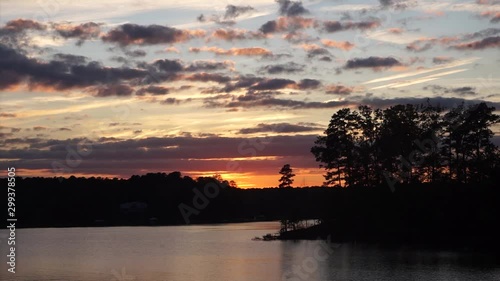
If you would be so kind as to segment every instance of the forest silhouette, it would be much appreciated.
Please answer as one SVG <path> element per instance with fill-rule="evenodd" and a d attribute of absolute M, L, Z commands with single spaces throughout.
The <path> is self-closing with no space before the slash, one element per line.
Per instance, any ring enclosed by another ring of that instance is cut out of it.
<path fill-rule="evenodd" d="M 178 172 L 135 175 L 127 179 L 90 177 L 48 178 L 39 177 L 16 178 L 16 204 L 19 227 L 117 226 L 128 225 L 172 225 L 185 224 L 186 206 L 189 213 L 189 223 L 215 223 L 263 220 L 284 220 L 294 222 L 315 218 L 322 223 L 313 227 L 282 232 L 281 239 L 312 239 L 330 236 L 332 240 L 396 244 L 413 244 L 458 247 L 479 247 L 483 249 L 499 249 L 500 231 L 497 226 L 500 215 L 500 163 L 499 150 L 491 141 L 493 136 L 492 127 L 500 121 L 493 108 L 484 103 L 467 106 L 462 104 L 448 110 L 428 103 L 423 105 L 397 105 L 384 109 L 372 109 L 363 105 L 356 110 L 345 108 L 334 113 L 326 130 L 312 145 L 311 152 L 325 171 L 325 186 L 293 188 L 291 165 L 276 170 L 278 188 L 240 189 L 232 181 L 224 180 L 220 176 L 192 178 Z M 207 185 L 218 190 L 207 195 Z"/>

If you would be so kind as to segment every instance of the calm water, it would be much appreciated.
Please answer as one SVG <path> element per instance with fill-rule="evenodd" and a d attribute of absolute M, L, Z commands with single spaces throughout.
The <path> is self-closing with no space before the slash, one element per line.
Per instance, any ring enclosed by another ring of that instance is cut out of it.
<path fill-rule="evenodd" d="M 135 280 L 195 281 L 200 280 L 214 281 L 271 280 L 371 280 L 500 280 L 500 265 L 484 257 L 447 252 L 396 250 L 384 250 L 374 246 L 330 245 L 320 241 L 268 241 L 251 241 L 253 237 L 277 231 L 279 224 L 275 222 L 248 223 L 194 226 L 90 228 L 44 229 L 17 229 L 17 271 L 15 275 L 7 272 L 6 257 L 7 247 L 5 238 L 6 230 L 0 232 L 2 261 L 0 276 L 1 280 L 104 280 L 114 281 Z"/>

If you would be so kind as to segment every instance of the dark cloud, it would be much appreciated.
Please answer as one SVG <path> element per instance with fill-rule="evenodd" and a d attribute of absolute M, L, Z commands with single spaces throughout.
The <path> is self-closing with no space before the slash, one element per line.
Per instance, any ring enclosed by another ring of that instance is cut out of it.
<path fill-rule="evenodd" d="M 175 104 L 179 104 L 181 101 L 175 98 L 168 98 L 166 99 L 162 101 L 161 100 L 161 104 L 165 104 L 170 105 Z"/>
<path fill-rule="evenodd" d="M 449 94 L 456 94 L 462 96 L 473 96 L 477 95 L 476 89 L 473 87 L 468 87 L 470 86 L 451 88 L 445 87 L 438 85 L 431 85 L 423 87 L 423 90 L 429 90 L 436 94 L 444 94 L 442 93 Z"/>
<path fill-rule="evenodd" d="M 452 88 L 451 91 L 452 92 L 458 94 L 462 96 L 467 95 L 477 95 L 476 91 L 475 93 L 475 88 L 471 87 L 460 87 L 456 88 Z"/>
<path fill-rule="evenodd" d="M 261 123 L 256 126 L 257 127 L 239 129 L 238 134 L 243 134 L 266 133 L 291 133 L 308 132 L 322 130 L 325 128 L 320 127 L 316 124 L 304 123 L 295 124 L 287 123 L 274 123 L 270 124 L 266 123 Z"/>
<path fill-rule="evenodd" d="M 315 89 L 321 86 L 321 82 L 319 80 L 311 79 L 303 79 L 297 84 L 299 89 L 304 90 L 311 89 Z"/>
<path fill-rule="evenodd" d="M 326 55 L 326 57 L 330 57 L 331 55 L 331 53 L 325 48 L 313 48 L 307 50 L 307 54 L 308 58 L 314 58 L 312 57 L 322 56 L 323 59 Z"/>
<path fill-rule="evenodd" d="M 266 98 L 257 99 L 250 101 L 233 101 L 223 105 L 223 106 L 228 107 L 240 107 L 247 108 L 258 107 L 277 108 L 300 109 L 310 109 L 331 108 L 335 108 L 343 106 L 349 105 L 350 103 L 346 101 L 340 101 L 318 102 L 309 102 L 293 100 L 288 99 Z"/>
<path fill-rule="evenodd" d="M 245 14 L 251 12 L 255 10 L 253 7 L 249 6 L 243 6 L 227 5 L 226 8 L 223 18 L 227 20 L 228 19 L 233 19 L 238 17 L 243 14 Z"/>
<path fill-rule="evenodd" d="M 90 59 L 84 56 L 83 56 L 68 54 L 58 53 L 53 55 L 54 60 L 61 61 L 70 65 L 81 65 L 86 63 L 86 62 Z"/>
<path fill-rule="evenodd" d="M 412 5 L 411 1 L 405 0 L 379 0 L 380 4 L 383 8 L 393 8 L 398 10 L 402 10 L 407 8 L 411 5 Z"/>
<path fill-rule="evenodd" d="M 143 96 L 147 94 L 158 95 L 164 95 L 169 94 L 170 90 L 170 89 L 165 87 L 159 86 L 150 86 L 142 88 L 141 88 L 136 91 L 135 94 L 141 96 Z"/>
<path fill-rule="evenodd" d="M 329 85 L 325 87 L 325 93 L 329 94 L 340 95 L 347 95 L 351 94 L 354 90 L 354 88 L 353 87 L 349 87 L 339 84 L 335 85 Z"/>
<path fill-rule="evenodd" d="M 191 81 L 209 82 L 226 83 L 232 80 L 231 79 L 231 78 L 227 76 L 219 74 L 207 73 L 203 72 L 201 73 L 197 73 L 185 76 L 184 75 L 184 79 Z"/>
<path fill-rule="evenodd" d="M 344 23 L 337 21 L 327 21 L 323 22 L 322 26 L 322 30 L 331 33 L 346 30 L 360 29 L 361 30 L 372 29 L 377 27 L 380 26 L 380 22 L 377 20 L 368 20 L 370 21 L 350 22 L 344 22 Z"/>
<path fill-rule="evenodd" d="M 402 65 L 401 64 L 397 59 L 390 57 L 377 57 L 371 56 L 373 57 L 363 58 L 357 58 L 348 60 L 345 66 L 346 69 L 367 68 L 372 68 L 376 69 L 381 68 L 385 68 Z"/>
<path fill-rule="evenodd" d="M 197 17 L 197 21 L 202 22 L 210 21 L 218 24 L 225 25 L 231 25 L 235 24 L 234 19 L 244 14 L 248 14 L 256 10 L 250 6 L 246 6 L 226 5 L 225 11 L 223 15 L 213 14 L 207 17 L 203 14 L 201 14 Z"/>
<path fill-rule="evenodd" d="M 133 93 L 134 89 L 129 86 L 124 84 L 118 84 L 114 85 L 105 85 L 99 86 L 95 88 L 95 95 L 99 97 L 118 96 L 129 96 Z"/>
<path fill-rule="evenodd" d="M 454 58 L 450 57 L 442 56 L 438 56 L 440 57 L 434 57 L 433 59 L 433 63 L 436 64 L 442 64 L 449 63 L 454 61 Z"/>
<path fill-rule="evenodd" d="M 205 71 L 209 71 L 224 70 L 230 68 L 234 66 L 234 63 L 227 61 L 219 62 L 221 61 L 196 61 L 185 67 L 185 69 L 183 70 L 190 72 Z"/>
<path fill-rule="evenodd" d="M 473 41 L 473 42 L 457 44 L 451 47 L 457 49 L 462 50 L 479 50 L 489 48 L 499 48 L 500 46 L 500 36 L 495 36 L 497 37 L 488 37 L 478 41 Z"/>
<path fill-rule="evenodd" d="M 251 90 L 273 90 L 282 89 L 295 84 L 295 81 L 288 79 L 284 79 L 276 78 L 274 79 L 265 79 L 261 81 L 250 87 Z"/>
<path fill-rule="evenodd" d="M 73 172 L 81 174 L 116 174 L 128 177 L 141 169 L 146 169 L 154 171 L 163 170 L 199 171 L 206 169 L 207 165 L 216 170 L 227 170 L 228 159 L 218 160 L 211 159 L 230 158 L 238 158 L 252 156 L 252 143 L 266 143 L 266 148 L 258 152 L 258 156 L 299 157 L 296 161 L 310 167 L 316 167 L 314 158 L 310 156 L 310 148 L 317 136 L 313 135 L 283 135 L 279 136 L 254 138 L 250 139 L 246 136 L 229 138 L 214 136 L 194 137 L 186 135 L 182 136 L 141 138 L 127 140 L 112 138 L 104 138 L 94 139 L 78 138 L 62 140 L 48 139 L 1 138 L 0 143 L 21 143 L 31 145 L 29 149 L 6 149 L 4 145 L 0 148 L 0 163 L 5 164 L 12 158 L 20 158 L 17 165 L 26 169 L 44 169 L 50 172 L 55 161 L 64 162 L 68 152 L 67 147 L 73 148 L 79 143 L 93 143 L 91 157 L 85 158 Z M 259 171 L 265 172 L 276 167 L 276 161 L 250 159 L 252 161 L 236 160 L 241 168 L 252 172 Z M 60 176 L 55 170 L 54 175 Z"/>
<path fill-rule="evenodd" d="M 71 38 L 79 39 L 76 44 L 79 45 L 83 44 L 87 40 L 97 38 L 100 34 L 100 24 L 92 22 L 82 24 L 78 25 L 73 25 L 70 23 L 57 23 L 52 25 L 58 35 L 66 39 Z"/>
<path fill-rule="evenodd" d="M 433 97 L 429 98 L 397 98 L 391 99 L 369 98 L 363 99 L 357 102 L 361 105 L 368 105 L 375 108 L 384 108 L 395 105 L 402 104 L 412 104 L 416 105 L 423 104 L 427 104 L 429 101 L 431 105 L 444 107 L 445 108 L 450 108 L 455 107 L 463 103 L 466 105 L 475 104 L 485 102 L 490 106 L 495 106 L 493 107 L 499 108 L 500 102 L 488 102 L 483 100 L 475 99 L 466 99 L 451 97 Z"/>
<path fill-rule="evenodd" d="M 284 73 L 289 74 L 293 73 L 302 72 L 304 69 L 305 65 L 298 64 L 294 62 L 289 62 L 285 64 L 269 65 L 265 66 L 260 69 L 260 72 L 266 72 L 270 74 L 280 74 Z"/>
<path fill-rule="evenodd" d="M 303 7 L 303 5 L 301 1 L 280 0 L 274 0 L 278 3 L 279 7 L 279 11 L 280 15 L 289 16 L 296 16 L 309 13 L 307 9 Z"/>
<path fill-rule="evenodd" d="M 107 32 L 101 39 L 106 42 L 116 43 L 122 46 L 135 45 L 148 45 L 183 42 L 195 37 L 200 37 L 205 35 L 204 31 L 194 30 L 193 31 L 187 30 L 182 30 L 170 27 L 158 25 L 148 25 L 146 26 L 134 24 L 123 24 Z"/>
<path fill-rule="evenodd" d="M 143 57 L 147 55 L 147 53 L 143 50 L 135 50 L 131 51 L 127 50 L 126 52 L 125 50 L 125 55 L 126 55 L 130 57 L 136 58 L 139 57 Z"/>
<path fill-rule="evenodd" d="M 278 30 L 278 25 L 277 21 L 273 20 L 271 20 L 262 25 L 258 30 L 265 34 L 277 32 Z"/>
<path fill-rule="evenodd" d="M 5 89 L 23 83 L 27 83 L 30 88 L 43 87 L 51 89 L 60 90 L 75 88 L 84 88 L 101 84 L 111 84 L 120 82 L 125 80 L 130 81 L 139 79 L 144 79 L 148 74 L 146 71 L 138 69 L 105 67 L 97 62 L 93 61 L 83 64 L 74 64 L 82 61 L 81 60 L 72 58 L 68 61 L 69 56 L 59 55 L 58 58 L 65 58 L 65 61 L 57 60 L 53 60 L 47 62 L 27 57 L 15 50 L 0 44 L 0 89 Z"/>
<path fill-rule="evenodd" d="M 179 72 L 185 69 L 184 68 L 182 64 L 179 60 L 159 59 L 161 60 L 158 60 L 154 61 L 152 65 L 156 67 L 158 70 L 166 72 Z"/>
<path fill-rule="evenodd" d="M 279 32 L 285 32 L 293 33 L 298 31 L 302 29 L 309 28 L 317 26 L 317 21 L 312 18 L 306 18 L 299 16 L 294 16 L 292 17 L 280 17 L 276 20 L 269 21 L 262 25 L 259 29 L 260 32 L 264 34 Z"/>

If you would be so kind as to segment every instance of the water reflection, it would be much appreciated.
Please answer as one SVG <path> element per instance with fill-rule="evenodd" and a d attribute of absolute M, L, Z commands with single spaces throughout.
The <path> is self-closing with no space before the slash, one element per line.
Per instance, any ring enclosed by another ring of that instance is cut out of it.
<path fill-rule="evenodd" d="M 191 281 L 195 280 L 218 281 L 222 280 L 241 281 L 286 280 L 362 280 L 500 280 L 499 264 L 493 259 L 475 254 L 466 255 L 449 252 L 417 251 L 405 250 L 389 250 L 378 247 L 358 245 L 327 245 L 322 241 L 251 241 L 253 237 L 277 231 L 280 225 L 275 222 L 194 226 L 158 227 L 69 228 L 53 229 L 18 229 L 18 258 L 17 271 L 14 280 L 72 280 L 91 281 L 98 280 L 126 280 L 155 281 L 160 280 Z M 7 250 L 6 243 L 1 243 L 0 250 L 4 254 Z M 7 263 L 2 263 L 0 270 L 7 272 Z M 2 272 L 0 279 L 5 278 Z"/>

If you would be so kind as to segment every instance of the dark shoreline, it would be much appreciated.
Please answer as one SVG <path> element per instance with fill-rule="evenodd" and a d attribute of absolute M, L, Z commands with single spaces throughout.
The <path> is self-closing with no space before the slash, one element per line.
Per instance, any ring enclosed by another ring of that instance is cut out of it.
<path fill-rule="evenodd" d="M 398 249 L 405 248 L 417 250 L 438 250 L 493 253 L 500 256 L 500 244 L 498 237 L 488 235 L 466 236 L 436 236 L 432 237 L 426 236 L 421 238 L 415 233 L 406 232 L 406 236 L 400 235 L 403 233 L 374 233 L 359 235 L 335 232 L 331 227 L 325 224 L 321 224 L 312 227 L 281 233 L 276 240 L 290 241 L 307 240 L 327 240 L 333 243 L 346 244 L 344 243 L 352 244 L 376 246 L 391 249 Z"/>

